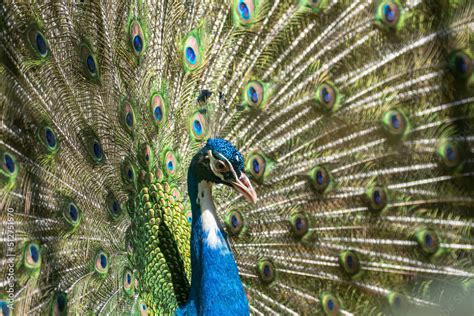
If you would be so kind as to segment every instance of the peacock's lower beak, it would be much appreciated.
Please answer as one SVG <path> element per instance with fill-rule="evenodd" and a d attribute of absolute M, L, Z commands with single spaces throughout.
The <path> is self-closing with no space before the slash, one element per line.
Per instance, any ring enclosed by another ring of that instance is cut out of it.
<path fill-rule="evenodd" d="M 250 181 L 246 175 L 242 172 L 240 178 L 233 180 L 232 180 L 228 182 L 234 189 L 242 194 L 248 201 L 254 203 L 254 205 L 257 201 L 257 195 L 253 187 L 252 186 Z"/>

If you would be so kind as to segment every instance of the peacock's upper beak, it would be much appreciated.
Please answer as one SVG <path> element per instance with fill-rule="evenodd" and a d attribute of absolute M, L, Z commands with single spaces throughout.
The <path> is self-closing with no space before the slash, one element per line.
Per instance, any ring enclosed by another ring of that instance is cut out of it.
<path fill-rule="evenodd" d="M 231 180 L 227 182 L 234 188 L 234 189 L 242 194 L 248 201 L 254 203 L 254 205 L 257 201 L 257 195 L 250 181 L 246 175 L 242 172 L 240 178 Z"/>

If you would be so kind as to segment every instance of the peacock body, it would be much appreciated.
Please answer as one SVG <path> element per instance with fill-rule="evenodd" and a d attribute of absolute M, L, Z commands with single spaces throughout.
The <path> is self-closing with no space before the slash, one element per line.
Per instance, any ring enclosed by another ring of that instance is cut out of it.
<path fill-rule="evenodd" d="M 2 225 L 0 304 L 2 315 L 171 315 L 249 315 L 386 315 L 471 315 L 473 311 L 473 250 L 474 100 L 474 4 L 468 0 L 347 1 L 311 0 L 204 0 L 8 2 L 0 3 L 0 204 Z"/>

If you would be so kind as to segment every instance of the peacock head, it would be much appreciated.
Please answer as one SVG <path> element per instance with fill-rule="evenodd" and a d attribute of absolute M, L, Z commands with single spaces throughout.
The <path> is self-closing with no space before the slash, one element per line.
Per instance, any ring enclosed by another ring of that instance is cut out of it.
<path fill-rule="evenodd" d="M 256 193 L 250 181 L 243 171 L 244 169 L 244 160 L 242 154 L 229 142 L 223 139 L 217 138 L 207 140 L 206 144 L 194 157 L 190 165 L 198 181 L 204 180 L 218 184 L 223 184 L 231 187 L 242 194 L 249 202 L 256 203 L 257 199 Z"/>

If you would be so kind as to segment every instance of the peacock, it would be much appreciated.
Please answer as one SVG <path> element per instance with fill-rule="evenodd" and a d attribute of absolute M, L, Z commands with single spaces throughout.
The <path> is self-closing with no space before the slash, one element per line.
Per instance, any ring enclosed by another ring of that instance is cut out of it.
<path fill-rule="evenodd" d="M 0 315 L 472 315 L 474 311 L 474 221 L 474 2 L 467 0 L 92 0 L 14 1 L 0 2 L 0 212 L 1 220 Z"/>

